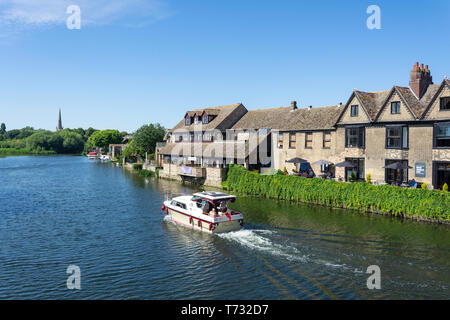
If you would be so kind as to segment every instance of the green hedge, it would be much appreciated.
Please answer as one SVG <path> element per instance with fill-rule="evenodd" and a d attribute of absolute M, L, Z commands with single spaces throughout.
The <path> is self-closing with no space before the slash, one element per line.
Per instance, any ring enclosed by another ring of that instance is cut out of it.
<path fill-rule="evenodd" d="M 242 166 L 230 165 L 226 181 L 223 182 L 223 186 L 236 192 L 272 198 L 324 205 L 332 207 L 353 209 L 365 212 L 373 212 L 406 217 L 421 220 L 431 220 L 445 222 L 450 222 L 450 193 L 442 191 L 402 188 L 393 186 L 375 186 L 365 183 L 348 183 L 332 181 L 321 179 L 309 179 L 296 176 L 277 175 L 267 176 L 247 171 Z"/>
<path fill-rule="evenodd" d="M 138 171 L 143 169 L 143 164 L 138 163 L 134 163 L 136 164 L 133 164 L 133 168 L 134 170 L 138 170 Z"/>

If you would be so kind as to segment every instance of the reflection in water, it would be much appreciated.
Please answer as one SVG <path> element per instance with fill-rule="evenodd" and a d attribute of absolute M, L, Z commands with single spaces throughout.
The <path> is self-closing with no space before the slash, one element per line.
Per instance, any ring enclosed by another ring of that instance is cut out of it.
<path fill-rule="evenodd" d="M 429 298 L 449 299 L 449 226 L 426 224 L 379 216 L 242 196 L 232 206 L 245 214 L 244 230 L 220 235 L 208 235 L 173 224 L 160 210 L 162 202 L 175 196 L 192 194 L 197 188 L 169 181 L 143 178 L 130 171 L 78 157 L 10 157 L 0 159 L 0 201 L 3 209 L 0 213 L 0 298 L 125 299 L 377 299 Z M 82 271 L 82 290 L 77 292 L 66 290 L 66 270 L 69 264 L 78 264 Z M 367 266 L 380 265 L 382 276 L 382 290 L 371 291 L 366 288 Z"/>

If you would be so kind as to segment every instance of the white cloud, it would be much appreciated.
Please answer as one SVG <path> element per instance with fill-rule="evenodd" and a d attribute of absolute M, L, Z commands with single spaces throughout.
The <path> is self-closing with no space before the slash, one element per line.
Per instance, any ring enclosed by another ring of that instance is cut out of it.
<path fill-rule="evenodd" d="M 82 26 L 91 25 L 101 25 L 110 24 L 127 18 L 131 18 L 141 25 L 143 21 L 152 21 L 162 19 L 169 15 L 168 9 L 163 0 L 0 0 L 0 25 L 19 28 L 65 24 L 69 15 L 66 12 L 67 7 L 71 5 L 78 5 L 81 9 Z"/>

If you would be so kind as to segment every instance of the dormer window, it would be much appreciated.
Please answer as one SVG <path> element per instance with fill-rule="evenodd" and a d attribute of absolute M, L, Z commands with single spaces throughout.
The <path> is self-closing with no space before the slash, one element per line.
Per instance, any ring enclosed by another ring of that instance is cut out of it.
<path fill-rule="evenodd" d="M 191 125 L 191 117 L 187 116 L 185 119 L 185 125 L 187 126 Z"/>
<path fill-rule="evenodd" d="M 352 105 L 351 108 L 351 117 L 357 117 L 359 112 L 359 106 L 357 105 Z"/>
<path fill-rule="evenodd" d="M 202 123 L 204 124 L 208 124 L 209 120 L 208 122 L 208 115 L 206 114 L 204 114 L 202 118 Z"/>
<path fill-rule="evenodd" d="M 450 97 L 442 97 L 440 100 L 440 110 L 450 110 Z"/>
<path fill-rule="evenodd" d="M 199 122 L 199 117 L 196 115 L 194 118 L 194 124 L 198 124 Z"/>
<path fill-rule="evenodd" d="M 400 114 L 400 102 L 392 102 L 391 105 L 391 114 Z"/>

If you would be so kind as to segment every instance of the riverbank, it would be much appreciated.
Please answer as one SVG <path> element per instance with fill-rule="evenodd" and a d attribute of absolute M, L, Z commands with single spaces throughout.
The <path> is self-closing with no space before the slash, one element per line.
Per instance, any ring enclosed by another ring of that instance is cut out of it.
<path fill-rule="evenodd" d="M 400 188 L 393 186 L 375 186 L 365 183 L 347 183 L 317 179 L 308 179 L 295 176 L 276 175 L 266 176 L 247 171 L 242 166 L 230 165 L 226 180 L 223 182 L 223 186 L 230 191 L 268 198 L 323 205 L 328 207 L 350 209 L 360 211 L 406 218 L 421 221 L 450 224 L 450 193 L 442 191 Z"/>
<path fill-rule="evenodd" d="M 22 156 L 31 155 L 56 155 L 58 154 L 54 151 L 44 150 L 38 151 L 34 151 L 23 148 L 18 149 L 14 148 L 0 148 L 0 155 L 3 156 L 17 156 L 24 155 Z"/>

